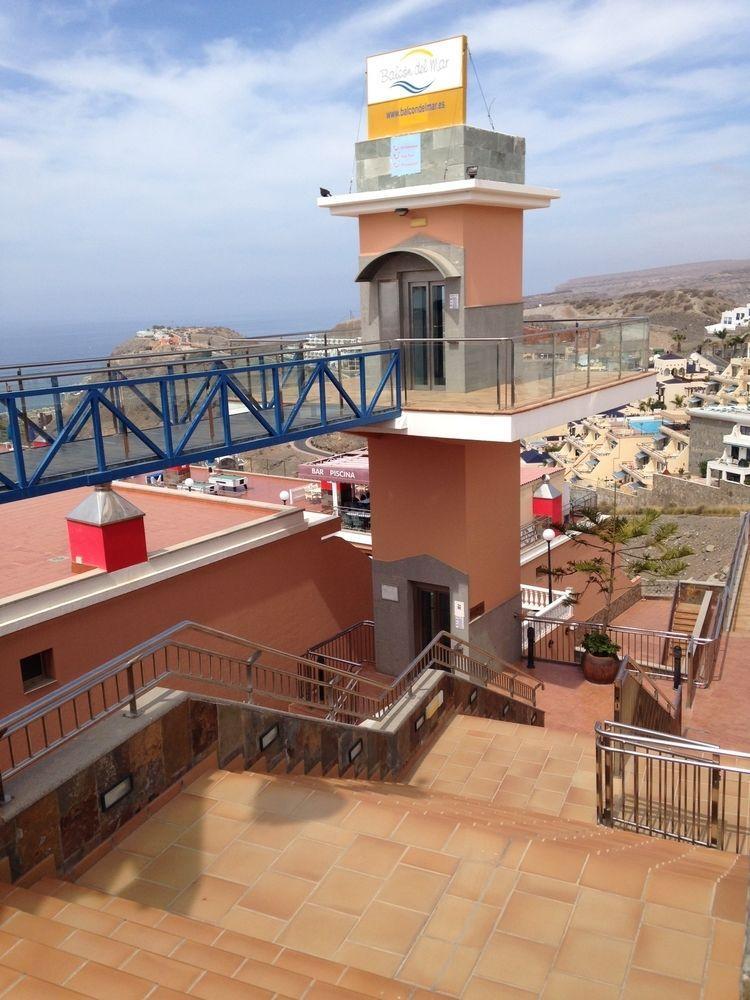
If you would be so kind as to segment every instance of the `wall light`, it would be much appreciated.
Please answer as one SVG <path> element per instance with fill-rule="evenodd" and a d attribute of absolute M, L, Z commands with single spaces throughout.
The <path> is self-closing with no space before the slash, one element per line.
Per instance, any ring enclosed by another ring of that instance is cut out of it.
<path fill-rule="evenodd" d="M 466 167 L 466 177 L 470 179 L 474 179 L 477 177 L 478 169 L 478 165 L 470 165 Z"/>
<path fill-rule="evenodd" d="M 133 784 L 132 775 L 128 775 L 123 779 L 107 791 L 101 795 L 101 808 L 103 812 L 111 808 L 128 795 L 132 790 Z"/>
<path fill-rule="evenodd" d="M 407 208 L 402 207 L 400 208 L 396 208 L 395 210 L 395 214 L 399 216 L 405 216 L 409 213 L 409 209 Z"/>
<path fill-rule="evenodd" d="M 261 751 L 264 751 L 278 738 L 279 732 L 278 726 L 273 726 L 260 736 L 259 741 L 259 747 Z"/>
<path fill-rule="evenodd" d="M 279 494 L 279 498 L 283 505 L 287 505 L 290 499 L 290 493 L 286 490 L 282 490 Z"/>
<path fill-rule="evenodd" d="M 348 756 L 349 756 L 349 762 L 352 763 L 361 753 L 363 748 L 363 744 L 361 738 L 350 748 Z"/>
<path fill-rule="evenodd" d="M 475 687 L 471 692 L 469 698 L 469 705 L 473 705 L 476 701 L 478 696 L 478 691 Z"/>

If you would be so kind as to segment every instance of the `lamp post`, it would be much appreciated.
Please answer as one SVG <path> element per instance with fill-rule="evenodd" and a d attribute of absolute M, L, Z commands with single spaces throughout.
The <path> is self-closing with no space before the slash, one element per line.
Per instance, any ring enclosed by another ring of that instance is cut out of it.
<path fill-rule="evenodd" d="M 284 506 L 288 504 L 290 497 L 290 493 L 286 490 L 282 490 L 279 494 L 279 498 Z"/>
<path fill-rule="evenodd" d="M 557 535 L 553 528 L 547 528 L 543 531 L 542 536 L 547 545 L 547 560 L 548 582 L 548 606 L 552 604 L 552 582 L 551 551 L 551 543 Z"/>

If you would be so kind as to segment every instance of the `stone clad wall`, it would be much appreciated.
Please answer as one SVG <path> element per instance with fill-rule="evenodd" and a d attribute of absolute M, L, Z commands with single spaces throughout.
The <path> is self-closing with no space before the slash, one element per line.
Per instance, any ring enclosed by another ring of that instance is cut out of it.
<path fill-rule="evenodd" d="M 356 144 L 356 188 L 359 193 L 466 179 L 466 167 L 475 164 L 478 168 L 477 178 L 481 179 L 523 184 L 525 179 L 525 139 L 500 133 L 462 125 L 418 132 L 421 146 L 421 172 L 403 176 L 392 176 L 390 172 L 391 138 L 382 138 L 362 141 Z"/>

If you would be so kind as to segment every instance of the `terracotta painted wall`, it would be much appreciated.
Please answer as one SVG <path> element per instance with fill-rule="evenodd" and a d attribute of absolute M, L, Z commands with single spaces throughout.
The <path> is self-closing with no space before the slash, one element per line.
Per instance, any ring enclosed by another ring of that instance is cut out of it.
<path fill-rule="evenodd" d="M 46 648 L 53 648 L 55 677 L 62 684 L 184 619 L 191 620 L 294 653 L 302 653 L 311 645 L 360 620 L 372 618 L 371 566 L 368 555 L 339 539 L 320 540 L 322 535 L 331 534 L 330 522 L 284 539 L 82 610 L 18 632 L 0 640 L 0 711 L 3 715 L 29 703 L 35 696 L 23 694 L 18 659 Z M 39 696 L 54 689 L 45 686 Z"/>
<path fill-rule="evenodd" d="M 520 589 L 518 455 L 518 444 L 444 441 L 368 434 L 373 520 L 373 558 L 384 562 L 428 554 L 470 575 L 470 603 L 485 602 L 487 611 L 517 594 Z"/>
<path fill-rule="evenodd" d="M 367 255 L 385 252 L 419 235 L 465 248 L 466 273 L 464 286 L 465 306 L 470 307 L 520 302 L 522 298 L 523 214 L 520 210 L 479 206 L 449 206 L 441 208 L 419 210 L 402 217 L 389 213 L 362 216 L 359 221 L 360 254 Z M 411 221 L 418 217 L 427 219 L 426 227 L 412 228 Z"/>

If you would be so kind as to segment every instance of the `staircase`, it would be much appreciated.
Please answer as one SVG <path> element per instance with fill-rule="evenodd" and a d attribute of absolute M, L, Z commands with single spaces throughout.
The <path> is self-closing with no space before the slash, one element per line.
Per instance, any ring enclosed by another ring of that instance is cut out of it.
<path fill-rule="evenodd" d="M 686 633 L 692 635 L 700 610 L 700 605 L 696 604 L 680 603 L 675 607 L 670 628 L 671 631 Z"/>
<path fill-rule="evenodd" d="M 738 995 L 750 859 L 595 825 L 582 813 L 565 816 L 513 803 L 519 778 L 545 791 L 563 785 L 587 793 L 579 777 L 589 774 L 590 754 L 576 736 L 459 715 L 455 717 L 406 784 L 275 773 L 210 771 L 192 783 L 70 882 L 46 876 L 28 888 L 5 886 L 0 889 L 0 987 L 13 997 L 205 997 L 396 998 L 538 996 L 732 997 Z"/>

